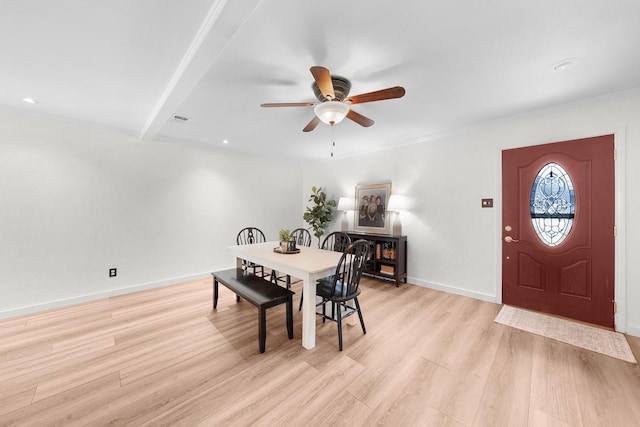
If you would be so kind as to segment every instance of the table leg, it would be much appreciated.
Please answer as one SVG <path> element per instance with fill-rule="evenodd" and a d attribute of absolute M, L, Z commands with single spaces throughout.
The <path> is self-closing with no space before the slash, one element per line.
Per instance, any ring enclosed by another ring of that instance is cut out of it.
<path fill-rule="evenodd" d="M 315 310 L 316 292 L 315 279 L 309 275 L 303 278 L 303 292 L 304 298 L 303 298 L 302 321 L 302 346 L 307 349 L 311 349 L 315 347 L 315 323 L 316 319 Z"/>
<path fill-rule="evenodd" d="M 350 326 L 354 326 L 359 324 L 358 321 L 357 317 L 356 315 L 352 315 L 348 317 L 347 316 L 345 323 Z"/>

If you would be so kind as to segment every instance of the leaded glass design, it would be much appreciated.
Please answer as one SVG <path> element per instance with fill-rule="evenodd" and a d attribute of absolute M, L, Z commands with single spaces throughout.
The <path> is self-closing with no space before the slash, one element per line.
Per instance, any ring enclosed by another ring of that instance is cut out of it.
<path fill-rule="evenodd" d="M 538 172 L 532 186 L 530 198 L 530 211 L 532 224 L 538 236 L 543 243 L 551 247 L 559 245 L 569 234 L 573 225 L 576 207 L 574 190 L 572 181 L 566 170 L 556 163 L 552 162 L 547 164 Z"/>

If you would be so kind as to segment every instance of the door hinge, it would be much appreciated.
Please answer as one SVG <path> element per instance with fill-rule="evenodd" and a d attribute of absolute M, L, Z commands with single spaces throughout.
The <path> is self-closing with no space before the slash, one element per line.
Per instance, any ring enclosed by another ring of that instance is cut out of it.
<path fill-rule="evenodd" d="M 617 149 L 614 149 L 613 158 L 614 161 L 618 160 L 617 159 Z"/>
<path fill-rule="evenodd" d="M 613 228 L 613 236 L 616 237 L 617 237 L 617 226 L 614 225 Z"/>
<path fill-rule="evenodd" d="M 615 301 L 613 301 L 613 311 L 615 315 L 617 312 L 617 302 Z"/>

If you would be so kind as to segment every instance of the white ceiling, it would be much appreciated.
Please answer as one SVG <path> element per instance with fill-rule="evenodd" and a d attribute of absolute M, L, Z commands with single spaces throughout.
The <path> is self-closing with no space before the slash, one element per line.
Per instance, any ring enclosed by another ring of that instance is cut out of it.
<path fill-rule="evenodd" d="M 244 0 L 240 1 L 192 0 L 3 0 L 0 5 L 0 106 L 125 130 L 145 140 L 169 140 L 179 144 L 198 143 L 265 156 L 286 156 L 293 159 L 327 159 L 334 138 L 336 157 L 402 145 L 511 115 L 640 87 L 640 0 L 413 0 L 400 2 L 380 0 Z M 260 108 L 262 102 L 314 102 L 310 66 L 320 65 L 352 81 L 351 95 L 401 85 L 407 92 L 403 98 L 356 105 L 353 109 L 377 122 L 367 129 L 348 119 L 332 128 L 321 123 L 313 132 L 303 134 L 302 129 L 313 117 L 313 108 Z M 554 73 L 551 67 L 572 57 L 575 65 Z M 170 121 L 174 114 L 189 117 L 187 124 Z M 29 96 L 39 101 L 31 106 L 21 100 Z"/>

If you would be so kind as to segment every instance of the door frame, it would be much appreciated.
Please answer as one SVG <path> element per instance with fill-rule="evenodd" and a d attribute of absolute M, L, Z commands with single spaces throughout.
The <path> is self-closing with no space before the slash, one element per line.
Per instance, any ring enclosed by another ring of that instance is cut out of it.
<path fill-rule="evenodd" d="M 556 142 L 586 138 L 610 134 L 614 134 L 614 147 L 616 154 L 616 158 L 614 166 L 615 204 L 615 222 L 617 233 L 615 240 L 614 278 L 614 297 L 617 307 L 614 317 L 615 331 L 627 333 L 626 274 L 626 201 L 624 197 L 626 190 L 626 128 L 613 131 L 609 130 L 598 132 L 592 132 L 588 135 L 578 136 L 561 136 L 554 138 Z M 517 145 L 506 147 L 498 147 L 496 155 L 497 174 L 496 187 L 497 200 L 494 204 L 496 215 L 496 264 L 497 279 L 495 295 L 497 303 L 502 304 L 502 266 L 503 260 L 502 243 L 502 154 L 503 150 L 554 143 L 552 139 L 523 145 Z"/>

